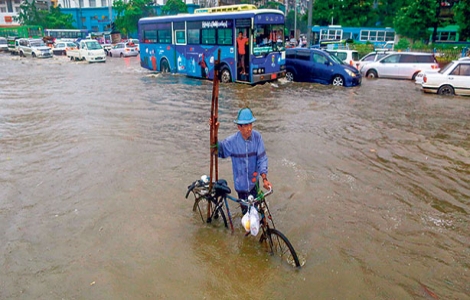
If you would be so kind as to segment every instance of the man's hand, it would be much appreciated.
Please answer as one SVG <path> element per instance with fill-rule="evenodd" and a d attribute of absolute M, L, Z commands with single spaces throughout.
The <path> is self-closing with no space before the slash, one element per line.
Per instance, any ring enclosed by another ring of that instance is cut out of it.
<path fill-rule="evenodd" d="M 270 182 L 266 179 L 267 180 L 263 180 L 263 187 L 268 190 L 271 188 L 272 188 L 272 186 Z"/>
<path fill-rule="evenodd" d="M 212 118 L 209 118 L 209 125 L 212 126 Z M 215 125 L 217 128 L 219 126 L 219 122 L 216 122 Z"/>

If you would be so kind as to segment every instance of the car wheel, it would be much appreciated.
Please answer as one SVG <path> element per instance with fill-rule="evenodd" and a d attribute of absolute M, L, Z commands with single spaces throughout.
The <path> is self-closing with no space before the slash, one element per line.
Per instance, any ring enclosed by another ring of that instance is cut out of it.
<path fill-rule="evenodd" d="M 166 59 L 162 59 L 161 63 L 160 64 L 160 71 L 163 73 L 169 72 L 170 70 L 169 64 L 167 60 Z"/>
<path fill-rule="evenodd" d="M 289 71 L 287 71 L 286 74 L 286 80 L 291 81 L 291 82 L 294 81 L 294 76 L 293 72 Z"/>
<path fill-rule="evenodd" d="M 375 70 L 371 70 L 367 72 L 366 77 L 371 78 L 378 78 L 378 75 L 376 71 Z"/>
<path fill-rule="evenodd" d="M 123 53 L 120 53 L 120 57 L 122 58 L 124 56 Z"/>
<path fill-rule="evenodd" d="M 228 83 L 232 81 L 230 72 L 228 68 L 224 67 L 221 71 L 219 77 L 221 82 L 224 83 Z"/>
<path fill-rule="evenodd" d="M 109 56 L 112 57 L 112 52 L 109 52 Z"/>
<path fill-rule="evenodd" d="M 32 54 L 32 58 L 36 58 L 36 56 L 34 52 Z"/>
<path fill-rule="evenodd" d="M 344 80 L 342 76 L 338 75 L 337 75 L 333 78 L 332 83 L 332 85 L 335 86 L 344 86 Z"/>
<path fill-rule="evenodd" d="M 452 86 L 448 85 L 442 85 L 438 90 L 438 94 L 441 95 L 445 95 L 447 96 L 454 95 L 454 90 Z"/>

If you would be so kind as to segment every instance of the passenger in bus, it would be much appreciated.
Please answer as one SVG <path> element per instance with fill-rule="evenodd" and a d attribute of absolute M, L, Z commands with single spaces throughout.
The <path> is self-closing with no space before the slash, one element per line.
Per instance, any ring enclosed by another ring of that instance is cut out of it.
<path fill-rule="evenodd" d="M 248 43 L 248 38 L 243 36 L 243 32 L 241 31 L 240 31 L 237 39 L 238 59 L 238 63 L 240 68 L 241 66 L 241 75 L 246 75 L 245 64 L 245 53 L 246 55 L 245 47 Z"/>

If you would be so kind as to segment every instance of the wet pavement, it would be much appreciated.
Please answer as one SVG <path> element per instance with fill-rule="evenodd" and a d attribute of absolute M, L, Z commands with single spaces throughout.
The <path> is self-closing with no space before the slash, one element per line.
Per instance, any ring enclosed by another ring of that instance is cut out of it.
<path fill-rule="evenodd" d="M 63 57 L 42 60 L 15 57 L 0 52 L 0 270 L 0 299 L 426 299 L 470 299 L 470 98 L 425 95 L 410 81 L 365 79 L 361 87 L 347 89 L 321 85 L 280 82 L 255 86 L 229 84 L 220 86 L 219 139 L 237 130 L 233 122 L 239 107 L 250 105 L 257 119 L 254 128 L 262 133 L 269 158 L 269 177 L 275 191 L 268 201 L 277 226 L 292 242 L 305 265 L 298 271 L 266 254 L 253 237 L 244 237 L 238 214 L 235 219 L 236 233 L 204 224 L 192 210 L 192 202 L 184 198 L 187 185 L 209 171 L 209 119 L 212 83 L 170 74 L 153 74 L 140 67 L 138 58 L 109 58 L 105 65 L 70 61 Z M 230 160 L 220 160 L 218 173 L 233 187 Z"/>

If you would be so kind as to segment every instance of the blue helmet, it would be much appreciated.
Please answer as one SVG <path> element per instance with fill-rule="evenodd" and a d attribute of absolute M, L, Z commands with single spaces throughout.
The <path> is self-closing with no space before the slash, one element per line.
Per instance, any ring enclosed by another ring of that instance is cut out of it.
<path fill-rule="evenodd" d="M 239 110 L 236 121 L 235 119 L 234 122 L 235 123 L 241 125 L 246 124 L 250 124 L 257 120 L 256 119 L 253 115 L 253 114 L 250 108 L 243 108 Z"/>

